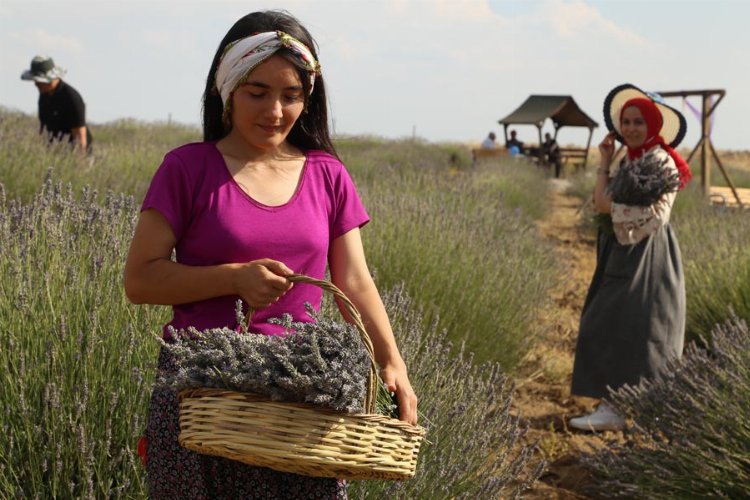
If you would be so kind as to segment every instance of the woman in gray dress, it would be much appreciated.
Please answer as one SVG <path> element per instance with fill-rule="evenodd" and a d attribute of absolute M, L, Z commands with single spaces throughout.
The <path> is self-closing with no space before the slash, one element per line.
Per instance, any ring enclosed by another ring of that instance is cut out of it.
<path fill-rule="evenodd" d="M 677 192 L 691 177 L 689 167 L 673 148 L 683 139 L 686 129 L 684 117 L 654 94 L 646 93 L 629 83 L 614 88 L 605 100 L 604 115 L 610 132 L 598 146 L 602 156 L 593 197 L 596 212 L 611 216 L 612 231 L 600 229 L 597 244 L 597 264 L 583 308 L 576 349 L 571 394 L 601 399 L 623 385 L 635 385 L 645 378 L 658 377 L 668 359 L 681 356 L 684 342 L 685 312 L 685 293 L 683 269 L 678 242 L 669 222 L 671 209 Z M 611 190 L 619 168 L 621 176 L 641 170 L 649 163 L 657 166 L 660 179 L 671 179 L 673 184 L 650 203 L 626 204 Z M 594 431 L 623 429 L 625 421 L 603 400 L 592 414 L 571 419 L 569 423 L 572 428 Z M 615 138 L 627 146 L 627 155 L 616 168 L 610 169 L 615 150 Z"/>

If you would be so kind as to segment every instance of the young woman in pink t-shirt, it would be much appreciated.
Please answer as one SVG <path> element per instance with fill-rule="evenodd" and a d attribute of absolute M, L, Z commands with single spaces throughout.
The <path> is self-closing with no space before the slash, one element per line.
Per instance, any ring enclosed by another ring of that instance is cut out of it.
<path fill-rule="evenodd" d="M 305 28 L 288 13 L 271 11 L 252 13 L 238 20 L 221 41 L 208 74 L 204 99 L 204 142 L 186 145 L 168 153 L 153 179 L 142 208 L 125 267 L 125 290 L 132 303 L 172 305 L 174 314 L 166 327 L 236 328 L 234 305 L 239 297 L 254 310 L 251 328 L 261 334 L 279 334 L 278 327 L 266 321 L 288 311 L 296 321 L 308 320 L 303 303 L 309 302 L 319 309 L 322 291 L 310 285 L 290 283 L 285 277 L 296 272 L 323 279 L 327 267 L 332 280 L 355 304 L 371 337 L 383 380 L 396 393 L 403 421 L 417 423 L 416 399 L 378 292 L 366 264 L 359 228 L 369 220 L 347 171 L 338 159 L 329 134 L 325 89 L 313 39 Z M 345 484 L 334 479 L 310 478 L 250 466 L 234 461 L 201 455 L 181 448 L 176 440 L 179 432 L 177 401 L 173 391 L 155 390 L 149 407 L 147 469 L 151 498 L 345 498 Z M 162 352 L 159 369 L 170 370 L 170 359 Z"/>

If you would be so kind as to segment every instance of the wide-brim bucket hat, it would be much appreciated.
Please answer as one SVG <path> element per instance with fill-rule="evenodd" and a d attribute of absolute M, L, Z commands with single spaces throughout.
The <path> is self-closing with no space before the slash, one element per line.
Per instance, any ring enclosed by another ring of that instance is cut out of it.
<path fill-rule="evenodd" d="M 620 114 L 625 103 L 634 98 L 646 98 L 651 100 L 662 114 L 663 124 L 659 134 L 669 146 L 673 148 L 680 144 L 684 137 L 687 129 L 686 121 L 683 115 L 678 111 L 665 103 L 662 97 L 656 93 L 644 91 L 631 84 L 622 84 L 611 90 L 605 99 L 603 109 L 605 123 L 609 131 L 614 132 L 617 140 L 624 143 L 620 128 Z"/>
<path fill-rule="evenodd" d="M 55 65 L 53 59 L 49 57 L 41 55 L 37 55 L 31 60 L 30 68 L 22 73 L 21 78 L 23 80 L 31 80 L 42 83 L 50 83 L 54 80 L 61 78 L 65 74 L 65 70 Z"/>

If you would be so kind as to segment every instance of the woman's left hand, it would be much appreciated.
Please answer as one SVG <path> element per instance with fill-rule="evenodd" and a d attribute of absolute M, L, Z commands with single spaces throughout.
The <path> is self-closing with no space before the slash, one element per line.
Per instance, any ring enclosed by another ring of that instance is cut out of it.
<path fill-rule="evenodd" d="M 417 397 L 409 381 L 405 366 L 402 362 L 401 366 L 386 366 L 381 369 L 381 378 L 390 391 L 395 393 L 399 409 L 399 419 L 413 425 L 417 425 Z"/>

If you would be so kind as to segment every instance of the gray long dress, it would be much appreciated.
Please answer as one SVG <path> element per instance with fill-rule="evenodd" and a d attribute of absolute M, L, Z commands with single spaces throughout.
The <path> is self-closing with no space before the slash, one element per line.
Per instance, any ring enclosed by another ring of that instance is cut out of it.
<path fill-rule="evenodd" d="M 625 384 L 635 385 L 643 378 L 657 377 L 669 358 L 681 355 L 683 349 L 685 321 L 685 287 L 680 251 L 677 240 L 668 223 L 635 245 L 620 245 L 613 234 L 599 233 L 597 244 L 597 262 L 595 272 L 584 304 L 576 350 L 571 392 L 576 395 L 600 398 L 608 394 L 607 386 L 616 389 Z"/>

